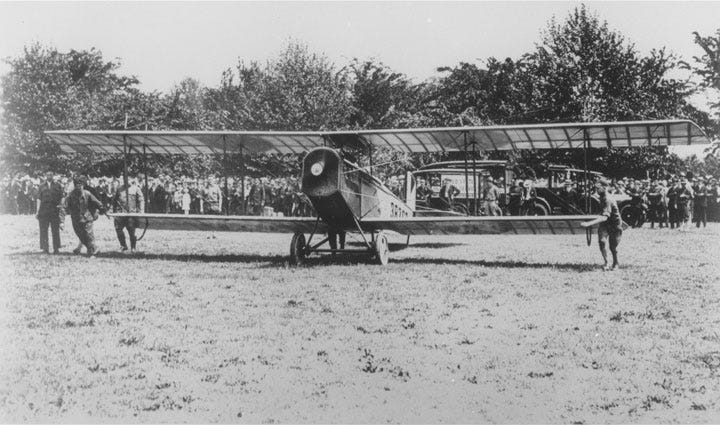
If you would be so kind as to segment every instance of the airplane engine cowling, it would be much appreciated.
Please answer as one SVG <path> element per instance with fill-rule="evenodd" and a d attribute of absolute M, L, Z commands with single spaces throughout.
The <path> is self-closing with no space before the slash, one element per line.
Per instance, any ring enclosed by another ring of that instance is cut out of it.
<path fill-rule="evenodd" d="M 309 197 L 327 197 L 337 192 L 341 186 L 342 161 L 337 152 L 331 149 L 325 148 L 318 148 L 309 152 L 303 160 L 302 181 L 302 191 Z"/>
<path fill-rule="evenodd" d="M 343 160 L 335 150 L 327 148 L 316 148 L 308 153 L 303 160 L 301 187 L 302 192 L 309 198 L 318 214 L 327 224 L 341 229 L 346 228 L 353 228 L 354 224 L 353 212 L 346 201 L 341 189 L 344 187 Z"/>

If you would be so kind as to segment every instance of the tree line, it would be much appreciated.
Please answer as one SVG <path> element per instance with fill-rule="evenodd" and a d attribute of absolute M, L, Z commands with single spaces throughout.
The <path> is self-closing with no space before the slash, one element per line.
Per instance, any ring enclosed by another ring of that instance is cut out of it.
<path fill-rule="evenodd" d="M 0 78 L 2 93 L 2 126 L 0 130 L 0 164 L 5 172 L 30 172 L 48 169 L 60 172 L 75 171 L 116 176 L 122 168 L 121 157 L 64 156 L 42 131 L 65 129 L 111 130 L 332 130 L 568 122 L 611 121 L 683 118 L 694 120 L 716 141 L 720 133 L 720 103 L 711 104 L 709 113 L 690 104 L 690 97 L 697 92 L 720 94 L 720 29 L 712 36 L 692 35 L 702 54 L 685 63 L 662 47 L 642 55 L 631 42 L 584 6 L 579 6 L 561 21 L 551 20 L 531 51 L 514 60 L 490 58 L 477 63 L 463 63 L 438 69 L 439 76 L 419 83 L 375 60 L 355 60 L 341 66 L 294 40 L 273 59 L 265 63 L 240 61 L 222 73 L 220 85 L 207 88 L 194 79 L 183 80 L 166 93 L 140 90 L 138 78 L 119 75 L 120 62 L 106 60 L 97 49 L 63 52 L 36 43 L 26 47 L 20 56 L 7 59 L 11 70 Z M 646 173 L 690 171 L 720 175 L 720 150 L 716 142 L 703 158 L 693 157 L 683 160 L 662 147 L 626 149 L 593 149 L 590 153 L 590 168 L 608 173 L 644 177 Z M 151 155 L 147 166 L 153 172 L 198 175 L 228 167 L 231 173 L 240 161 L 212 157 L 174 158 Z M 582 166 L 582 150 L 479 153 L 494 159 L 509 159 L 539 171 L 550 162 Z M 293 156 L 271 157 L 260 155 L 246 160 L 249 173 L 282 175 L 298 171 L 299 159 Z M 458 158 L 458 153 L 410 155 L 393 152 L 378 152 L 382 162 L 391 162 L 397 170 L 438 160 Z M 690 70 L 696 81 L 673 78 L 675 69 Z"/>

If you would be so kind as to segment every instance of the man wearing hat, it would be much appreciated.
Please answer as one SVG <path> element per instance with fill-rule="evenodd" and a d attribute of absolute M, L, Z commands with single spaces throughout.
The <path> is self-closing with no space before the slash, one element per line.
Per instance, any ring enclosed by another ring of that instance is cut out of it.
<path fill-rule="evenodd" d="M 112 203 L 114 212 L 119 213 L 144 213 L 145 204 L 142 190 L 138 187 L 136 179 L 132 178 L 129 181 L 129 188 L 122 184 L 116 193 Z M 128 248 L 126 242 L 124 230 L 127 229 L 130 245 L 131 252 L 135 252 L 137 240 L 135 231 L 140 225 L 138 218 L 120 217 L 114 218 L 114 226 L 116 231 L 116 235 L 121 246 L 121 251 L 127 251 Z"/>
<path fill-rule="evenodd" d="M 450 179 L 445 179 L 440 189 L 439 197 L 443 202 L 444 208 L 448 210 L 452 210 L 453 205 L 455 197 L 460 194 L 460 190 L 454 185 Z"/>
<path fill-rule="evenodd" d="M 692 188 L 686 177 L 682 177 L 682 173 L 681 176 L 680 189 L 678 192 L 678 209 L 677 213 L 678 217 L 678 227 L 686 228 L 691 218 L 691 209 L 692 205 L 691 203 L 694 197 Z"/>
<path fill-rule="evenodd" d="M 707 185 L 709 182 L 700 177 L 693 187 L 694 194 L 693 219 L 696 223 L 696 227 L 699 228 L 702 221 L 704 227 L 706 227 L 707 221 L 708 196 L 709 196 Z"/>
<path fill-rule="evenodd" d="M 713 176 L 709 175 L 705 177 L 708 179 L 707 190 L 707 199 L 708 203 L 707 214 L 711 221 L 720 221 L 720 187 L 719 187 L 716 179 Z"/>
<path fill-rule="evenodd" d="M 584 227 L 589 227 L 594 225 L 598 225 L 598 230 L 599 246 L 604 262 L 603 270 L 608 271 L 617 269 L 619 266 L 617 249 L 622 237 L 622 222 L 619 209 L 615 200 L 608 196 L 608 189 L 610 182 L 605 179 L 599 179 L 596 185 L 597 190 L 600 200 L 601 216 L 596 219 L 580 224 Z M 608 266 L 608 262 L 606 248 L 608 244 L 612 255 L 613 261 L 612 266 Z"/>
<path fill-rule="evenodd" d="M 51 230 L 53 246 L 53 253 L 57 254 L 61 245 L 60 236 L 60 228 L 63 217 L 64 218 L 62 201 L 64 195 L 62 187 L 54 180 L 54 173 L 48 171 L 45 175 L 45 181 L 39 186 L 36 207 L 36 218 L 38 219 L 40 231 L 40 247 L 44 253 L 49 253 L 48 226 Z"/>
<path fill-rule="evenodd" d="M 667 192 L 663 181 L 654 181 L 651 186 L 647 195 L 649 203 L 649 216 L 651 227 L 653 229 L 656 221 L 660 228 L 667 226 Z"/>
<path fill-rule="evenodd" d="M 564 183 L 564 188 L 559 194 L 559 198 L 563 201 L 562 208 L 562 213 L 570 215 L 573 214 L 577 214 L 579 211 L 578 205 L 580 200 L 577 191 L 574 190 L 573 186 L 573 182 L 570 180 L 566 180 Z"/>
<path fill-rule="evenodd" d="M 518 179 L 514 179 L 508 193 L 509 199 L 507 208 L 510 215 L 516 216 L 520 215 L 524 198 L 523 200 L 524 190 L 524 184 L 523 180 Z"/>
<path fill-rule="evenodd" d="M 670 226 L 671 229 L 679 227 L 680 223 L 679 216 L 679 195 L 682 190 L 680 183 L 677 177 L 673 177 L 669 188 L 667 193 L 668 203 L 668 211 Z"/>
<path fill-rule="evenodd" d="M 90 192 L 83 187 L 88 180 L 83 176 L 79 176 L 74 179 L 74 188 L 67 198 L 67 210 L 71 217 L 73 228 L 80 241 L 87 249 L 88 256 L 93 256 L 99 252 L 95 244 L 93 225 L 99 214 L 103 210 L 103 206 L 99 200 Z M 79 255 L 81 247 L 79 247 L 72 252 Z"/>
<path fill-rule="evenodd" d="M 500 196 L 500 192 L 498 188 L 494 183 L 494 180 L 492 176 L 487 176 L 484 181 L 482 192 L 482 197 L 484 201 L 485 213 L 486 216 L 503 216 L 502 211 L 498 205 L 498 201 Z"/>

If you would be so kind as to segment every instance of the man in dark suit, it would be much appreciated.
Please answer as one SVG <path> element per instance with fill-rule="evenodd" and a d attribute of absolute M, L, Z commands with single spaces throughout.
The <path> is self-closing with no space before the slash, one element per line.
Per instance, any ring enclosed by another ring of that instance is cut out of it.
<path fill-rule="evenodd" d="M 95 244 L 93 225 L 99 214 L 103 212 L 104 208 L 100 201 L 89 191 L 83 188 L 88 180 L 82 176 L 74 178 L 74 190 L 67 197 L 66 204 L 66 208 L 71 217 L 73 228 L 81 243 L 87 248 L 88 256 L 93 257 L 99 252 Z M 79 255 L 81 246 L 72 252 Z"/>
<path fill-rule="evenodd" d="M 443 201 L 443 205 L 445 210 L 452 210 L 454 202 L 455 197 L 460 194 L 460 190 L 455 186 L 451 183 L 453 182 L 449 179 L 445 179 L 439 193 L 439 198 Z"/>
<path fill-rule="evenodd" d="M 36 205 L 36 218 L 38 219 L 40 231 L 40 246 L 44 253 L 49 253 L 48 226 L 52 231 L 53 253 L 57 254 L 61 245 L 60 236 L 60 229 L 62 218 L 64 218 L 62 201 L 64 193 L 62 188 L 54 179 L 54 173 L 48 171 L 45 176 L 45 180 L 38 189 L 38 195 Z"/>

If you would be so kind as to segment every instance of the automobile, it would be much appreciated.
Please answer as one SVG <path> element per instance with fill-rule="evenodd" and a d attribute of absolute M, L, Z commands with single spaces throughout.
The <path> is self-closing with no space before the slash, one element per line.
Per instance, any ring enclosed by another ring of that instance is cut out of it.
<path fill-rule="evenodd" d="M 593 214 L 600 211 L 600 199 L 594 191 L 595 183 L 600 179 L 605 177 L 602 172 L 574 168 L 563 165 L 548 165 L 547 170 L 547 177 L 530 179 L 518 179 L 517 167 L 509 161 L 501 160 L 478 160 L 476 161 L 448 161 L 429 164 L 422 167 L 412 173 L 416 181 L 429 181 L 430 193 L 425 195 L 419 190 L 420 196 L 416 202 L 420 208 L 451 211 L 463 215 L 483 215 L 481 194 L 475 192 L 475 183 L 480 187 L 483 180 L 491 176 L 501 192 L 499 203 L 504 215 L 510 215 L 510 195 L 512 182 L 522 181 L 522 195 L 521 206 L 515 215 L 572 215 Z M 461 191 L 455 198 L 452 207 L 439 197 L 442 184 L 444 180 L 448 180 Z M 629 195 L 622 194 L 614 195 L 620 209 L 625 208 L 625 214 L 633 217 L 637 215 L 636 206 Z M 565 193 L 565 186 L 573 187 L 571 194 Z"/>
<path fill-rule="evenodd" d="M 419 185 L 421 181 L 429 182 L 430 193 L 418 192 L 416 203 L 418 211 L 426 210 L 431 211 L 443 210 L 450 211 L 463 215 L 482 215 L 481 193 L 474 188 L 481 188 L 481 182 L 489 177 L 493 178 L 501 192 L 499 204 L 504 211 L 508 198 L 508 190 L 506 182 L 513 180 L 515 175 L 512 164 L 508 161 L 502 160 L 471 160 L 467 161 L 447 161 L 434 163 L 423 166 L 414 171 L 412 175 Z M 441 185 L 448 179 L 460 192 L 454 199 L 453 205 L 448 205 L 440 196 Z"/>

